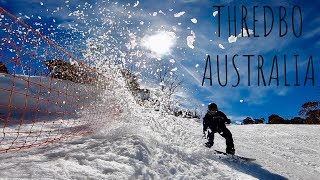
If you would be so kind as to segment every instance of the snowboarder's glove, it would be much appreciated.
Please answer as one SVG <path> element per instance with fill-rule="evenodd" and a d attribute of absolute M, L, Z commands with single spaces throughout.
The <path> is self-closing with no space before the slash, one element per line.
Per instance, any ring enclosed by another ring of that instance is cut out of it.
<path fill-rule="evenodd" d="M 226 119 L 226 124 L 231 124 L 231 120 L 230 119 Z"/>
<path fill-rule="evenodd" d="M 203 137 L 201 138 L 206 139 L 207 139 L 206 131 L 203 131 Z"/>

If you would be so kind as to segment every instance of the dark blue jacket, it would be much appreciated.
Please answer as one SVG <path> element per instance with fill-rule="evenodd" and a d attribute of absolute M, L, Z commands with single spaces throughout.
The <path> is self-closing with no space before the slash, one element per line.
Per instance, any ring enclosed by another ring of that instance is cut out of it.
<path fill-rule="evenodd" d="M 203 131 L 205 131 L 209 128 L 214 132 L 218 132 L 226 128 L 225 122 L 226 123 L 230 124 L 231 122 L 223 112 L 219 111 L 218 110 L 216 114 L 213 114 L 209 112 L 208 111 L 203 119 Z"/>

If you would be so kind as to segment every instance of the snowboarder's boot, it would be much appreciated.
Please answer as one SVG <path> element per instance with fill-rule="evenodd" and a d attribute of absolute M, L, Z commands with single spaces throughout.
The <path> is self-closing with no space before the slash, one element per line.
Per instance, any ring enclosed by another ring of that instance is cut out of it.
<path fill-rule="evenodd" d="M 233 148 L 227 148 L 226 151 L 227 155 L 228 154 L 234 155 L 235 153 L 235 149 Z"/>

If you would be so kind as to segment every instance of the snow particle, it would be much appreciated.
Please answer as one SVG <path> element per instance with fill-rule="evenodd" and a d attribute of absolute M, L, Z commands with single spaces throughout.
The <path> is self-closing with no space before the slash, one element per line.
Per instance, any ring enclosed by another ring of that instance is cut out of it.
<path fill-rule="evenodd" d="M 174 14 L 174 17 L 179 17 L 185 14 L 185 11 L 184 11 Z"/>
<path fill-rule="evenodd" d="M 187 37 L 187 44 L 189 48 L 194 49 L 194 47 L 193 43 L 195 42 L 195 38 L 196 38 L 195 34 L 191 29 L 191 33 L 192 35 Z"/>
<path fill-rule="evenodd" d="M 232 35 L 228 38 L 228 42 L 231 43 L 236 42 L 237 41 L 237 37 L 233 35 Z"/>
<path fill-rule="evenodd" d="M 126 43 L 127 48 L 130 50 L 131 49 L 135 49 L 135 48 L 138 44 L 136 41 L 136 37 L 134 33 L 129 33 L 129 41 L 130 42 Z"/>
<path fill-rule="evenodd" d="M 191 19 L 192 23 L 196 24 L 197 23 L 197 19 L 195 18 L 193 18 Z"/>
<path fill-rule="evenodd" d="M 218 13 L 218 11 L 214 11 L 213 14 L 214 18 Z"/>
<path fill-rule="evenodd" d="M 159 10 L 158 13 L 161 14 L 166 15 L 162 10 Z"/>
<path fill-rule="evenodd" d="M 173 72 L 177 71 L 177 67 L 176 67 L 171 70 Z"/>
<path fill-rule="evenodd" d="M 139 1 L 137 1 L 134 5 L 133 7 L 137 7 L 139 5 Z"/>
<path fill-rule="evenodd" d="M 221 44 L 219 44 L 219 48 L 224 49 L 226 48 Z"/>
<path fill-rule="evenodd" d="M 242 99 L 240 99 L 240 103 L 243 103 L 245 101 Z"/>
<path fill-rule="evenodd" d="M 243 28 L 238 36 L 238 37 L 242 37 L 242 31 L 243 33 L 243 37 L 246 37 L 250 35 L 254 34 L 253 31 L 254 30 L 248 29 L 248 31 L 244 28 Z"/>

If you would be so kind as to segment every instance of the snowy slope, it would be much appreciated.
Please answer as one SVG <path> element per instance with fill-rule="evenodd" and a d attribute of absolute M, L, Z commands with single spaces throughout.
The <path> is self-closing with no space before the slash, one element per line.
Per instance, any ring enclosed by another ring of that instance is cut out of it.
<path fill-rule="evenodd" d="M 319 126 L 277 125 L 255 125 L 241 126 L 233 125 L 229 127 L 234 136 L 237 153 L 246 156 L 257 158 L 255 163 L 237 163 L 213 153 L 213 150 L 204 147 L 201 131 L 202 127 L 200 121 L 161 115 L 161 113 L 137 107 L 127 111 L 120 123 L 106 123 L 106 127 L 94 135 L 52 145 L 46 147 L 30 149 L 26 151 L 0 154 L 0 178 L 43 179 L 43 178 L 56 179 L 165 179 L 277 179 L 318 179 L 320 172 L 320 144 L 319 137 L 320 131 Z M 224 140 L 217 135 L 214 149 L 225 150 Z"/>
<path fill-rule="evenodd" d="M 116 72 L 111 72 L 106 76 L 118 81 L 110 81 L 110 88 L 107 88 L 103 94 L 103 100 L 87 108 L 88 114 L 83 113 L 78 122 L 90 122 L 97 132 L 92 135 L 37 148 L 28 149 L 23 151 L 0 154 L 0 177 L 10 179 L 14 178 L 23 179 L 149 179 L 287 179 L 317 179 L 320 174 L 320 126 L 294 125 L 232 125 L 228 126 L 234 137 L 237 154 L 258 159 L 253 163 L 235 162 L 223 156 L 215 154 L 213 149 L 208 149 L 203 146 L 205 141 L 202 137 L 202 125 L 201 120 L 181 118 L 162 114 L 152 109 L 144 108 L 134 103 L 133 96 L 126 90 L 124 81 L 119 75 L 116 68 L 111 68 Z M 224 139 L 217 135 L 214 148 L 223 151 L 225 147 Z"/>

